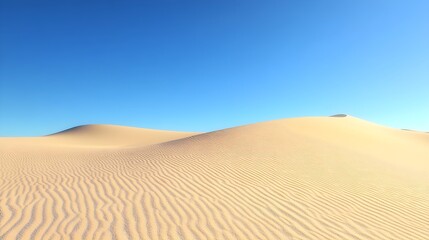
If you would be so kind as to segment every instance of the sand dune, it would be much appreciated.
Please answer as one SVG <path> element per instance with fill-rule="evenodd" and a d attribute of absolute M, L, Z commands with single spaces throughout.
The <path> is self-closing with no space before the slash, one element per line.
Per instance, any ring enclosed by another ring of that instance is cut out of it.
<path fill-rule="evenodd" d="M 66 145 L 75 145 L 86 147 L 92 147 L 97 146 L 108 147 L 137 146 L 141 147 L 144 146 L 173 140 L 199 134 L 197 133 L 177 132 L 171 131 L 157 130 L 129 127 L 110 125 L 83 125 L 66 130 L 49 136 L 49 141 L 53 140 Z"/>
<path fill-rule="evenodd" d="M 0 138 L 0 239 L 429 239 L 429 133 L 386 128 L 345 114 L 332 117 L 315 117 L 286 119 L 254 124 L 207 133 L 184 133 L 102 125 L 82 126 L 49 136 L 32 138 Z"/>

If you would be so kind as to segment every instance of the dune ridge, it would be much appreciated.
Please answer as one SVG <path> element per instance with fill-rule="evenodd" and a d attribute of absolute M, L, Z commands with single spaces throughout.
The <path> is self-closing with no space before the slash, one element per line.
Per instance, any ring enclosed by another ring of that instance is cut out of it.
<path fill-rule="evenodd" d="M 284 119 L 247 125 L 206 133 L 185 133 L 103 125 L 82 126 L 48 136 L 31 138 L 0 138 L 0 239 L 428 239 L 429 232 L 429 137 L 427 133 L 388 128 L 347 115 L 334 117 L 315 117 Z"/>
<path fill-rule="evenodd" d="M 111 125 L 99 125 L 94 124 L 90 125 L 84 125 L 75 127 L 53 134 L 47 136 L 49 140 L 54 140 L 63 144 L 89 147 L 87 146 L 95 147 L 93 146 L 118 147 L 129 146 L 133 145 L 140 146 L 148 145 L 182 138 L 198 134 L 198 132 L 182 132 L 162 130 L 158 130 L 130 127 Z"/>

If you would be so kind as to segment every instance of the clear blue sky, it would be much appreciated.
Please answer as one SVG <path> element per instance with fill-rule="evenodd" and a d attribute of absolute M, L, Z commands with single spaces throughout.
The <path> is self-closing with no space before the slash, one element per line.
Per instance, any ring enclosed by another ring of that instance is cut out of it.
<path fill-rule="evenodd" d="M 317 116 L 346 113 L 392 127 L 429 131 L 429 0 L 360 0 L 291 1 L 283 0 L 226 0 L 90 1 L 42 1 L 0 0 L 0 136 L 31 136 L 47 134 L 82 124 L 103 123 L 162 129 L 190 131 L 209 131 L 249 123 L 288 117 Z"/>

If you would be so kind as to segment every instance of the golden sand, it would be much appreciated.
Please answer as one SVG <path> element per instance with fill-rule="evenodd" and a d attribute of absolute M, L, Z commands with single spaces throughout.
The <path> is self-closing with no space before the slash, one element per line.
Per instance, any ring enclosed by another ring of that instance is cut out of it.
<path fill-rule="evenodd" d="M 429 134 L 388 128 L 349 116 L 339 115 L 335 117 L 315 117 L 286 119 L 254 124 L 201 134 L 152 130 L 108 125 L 92 125 L 77 127 L 51 136 L 28 138 L 0 138 L 0 239 L 238 239 L 429 239 Z"/>

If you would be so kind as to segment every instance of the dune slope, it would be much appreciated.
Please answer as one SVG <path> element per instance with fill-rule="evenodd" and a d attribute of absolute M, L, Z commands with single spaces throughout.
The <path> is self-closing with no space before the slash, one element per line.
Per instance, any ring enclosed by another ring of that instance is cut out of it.
<path fill-rule="evenodd" d="M 115 146 L 118 147 L 141 146 L 149 145 L 182 138 L 198 134 L 199 133 L 181 132 L 146 129 L 140 128 L 109 125 L 84 125 L 76 127 L 54 134 L 48 136 L 49 141 L 54 141 L 59 142 L 65 145 L 72 145 L 84 147 L 111 147 Z"/>
<path fill-rule="evenodd" d="M 89 149 L 100 148 L 119 148 L 140 147 L 183 138 L 195 135 L 200 133 L 194 132 L 181 132 L 149 129 L 110 125 L 83 125 L 77 127 L 71 128 L 57 133 L 42 137 L 2 138 L 0 138 L 0 143 L 2 144 L 2 148 L 11 151 L 19 151 L 23 148 L 24 151 L 41 150 L 41 149 L 59 151 L 66 149 L 70 152 L 70 148 L 85 148 Z"/>
<path fill-rule="evenodd" d="M 332 117 L 315 117 L 288 119 L 259 123 L 202 134 L 170 132 L 110 126 L 86 126 L 41 138 L 0 138 L 0 239 L 427 239 L 429 235 L 429 134 L 388 128 L 349 116 Z"/>

